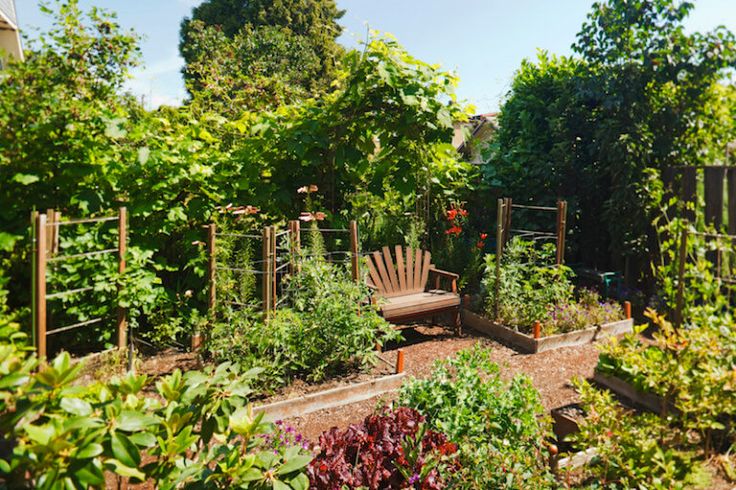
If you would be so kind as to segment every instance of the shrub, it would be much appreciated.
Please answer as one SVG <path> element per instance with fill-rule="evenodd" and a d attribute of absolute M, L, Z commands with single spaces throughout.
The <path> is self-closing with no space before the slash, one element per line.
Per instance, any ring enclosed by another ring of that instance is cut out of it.
<path fill-rule="evenodd" d="M 263 422 L 262 415 L 254 416 L 246 404 L 255 372 L 242 373 L 234 366 L 225 364 L 204 371 L 176 372 L 156 382 L 155 398 L 147 394 L 147 377 L 132 375 L 82 387 L 76 384 L 82 364 L 72 364 L 66 352 L 47 365 L 41 365 L 13 342 L 17 330 L 10 327 L 0 329 L 0 429 L 3 450 L 0 454 L 0 485 L 9 488 L 69 489 L 106 487 L 106 473 L 128 478 L 133 482 L 150 481 L 158 488 L 198 487 L 208 489 L 231 488 L 258 489 L 262 488 L 307 489 L 308 481 L 303 471 L 312 456 L 299 446 L 273 443 L 262 434 L 271 432 L 273 426 Z"/>
<path fill-rule="evenodd" d="M 333 428 L 323 433 L 319 439 L 319 452 L 312 461 L 307 470 L 312 488 L 328 490 L 339 488 L 361 488 L 380 489 L 418 488 L 430 490 L 446 488 L 450 477 L 458 468 L 456 458 L 457 446 L 449 441 L 444 434 L 426 428 L 423 417 L 417 411 L 404 407 L 368 416 L 362 424 L 354 424 L 344 430 Z"/>
<path fill-rule="evenodd" d="M 245 309 L 232 315 L 227 322 L 219 322 L 213 327 L 206 345 L 208 352 L 218 361 L 229 360 L 247 367 L 258 367 L 264 370 L 258 381 L 262 388 L 268 390 L 287 384 L 297 377 L 316 382 L 345 369 L 366 367 L 377 362 L 376 347 L 401 335 L 379 316 L 375 307 L 364 303 L 369 294 L 365 285 L 355 283 L 344 268 L 315 257 L 303 260 L 301 272 L 290 279 L 292 308 L 279 308 L 267 322 L 254 309 Z"/>
<path fill-rule="evenodd" d="M 538 394 L 528 377 L 520 376 L 507 383 L 501 380 L 499 367 L 491 361 L 489 351 L 477 346 L 472 349 L 460 352 L 455 358 L 438 362 L 432 375 L 426 380 L 415 379 L 405 383 L 400 392 L 399 403 L 417 410 L 426 417 L 430 428 L 444 433 L 459 445 L 462 470 L 459 474 L 460 486 L 466 488 L 498 488 L 511 489 L 534 488 L 555 488 L 554 479 L 547 466 L 547 452 L 544 439 L 550 434 L 550 427 Z"/>
<path fill-rule="evenodd" d="M 687 437 L 672 421 L 650 413 L 633 414 L 624 409 L 613 397 L 610 392 L 597 390 L 586 382 L 576 382 L 587 415 L 579 422 L 580 432 L 571 436 L 578 450 L 594 449 L 597 455 L 584 469 L 582 478 L 605 488 L 641 488 L 664 489 L 708 488 L 709 478 L 702 464 L 696 460 L 696 452 L 686 443 Z"/>

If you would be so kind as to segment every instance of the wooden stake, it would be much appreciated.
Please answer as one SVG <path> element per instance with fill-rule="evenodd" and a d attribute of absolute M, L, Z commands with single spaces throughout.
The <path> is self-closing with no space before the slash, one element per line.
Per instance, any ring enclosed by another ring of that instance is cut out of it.
<path fill-rule="evenodd" d="M 216 238 L 217 228 L 216 224 L 212 223 L 207 228 L 208 271 L 208 312 L 211 320 L 214 321 L 216 318 L 216 272 L 217 268 L 216 253 Z"/>
<path fill-rule="evenodd" d="M 674 324 L 676 328 L 682 325 L 683 317 L 682 319 L 684 304 L 684 280 L 687 251 L 688 229 L 687 231 L 688 222 L 685 221 L 682 233 L 679 254 L 677 295 L 676 298 L 676 307 L 674 317 Z"/>
<path fill-rule="evenodd" d="M 534 322 L 533 327 L 533 338 L 538 339 L 541 337 L 541 322 L 538 320 Z"/>
<path fill-rule="evenodd" d="M 262 270 L 263 271 L 262 278 L 262 306 L 266 320 L 270 317 L 271 302 L 271 295 L 272 291 L 270 275 L 271 271 L 270 260 L 270 253 L 271 249 L 270 240 L 270 227 L 264 227 L 262 233 L 262 261 L 263 265 Z"/>
<path fill-rule="evenodd" d="M 504 206 L 503 237 L 503 247 L 509 242 L 510 238 L 510 234 L 512 219 L 513 202 L 512 198 L 504 198 Z"/>
<path fill-rule="evenodd" d="M 403 349 L 398 349 L 397 354 L 396 362 L 396 366 L 395 370 L 396 374 L 402 373 L 404 370 L 404 368 L 405 354 Z"/>
<path fill-rule="evenodd" d="M 38 234 L 37 227 L 37 219 L 39 215 L 38 211 L 35 210 L 31 212 L 31 242 L 32 246 L 31 261 L 31 303 L 32 313 L 31 317 L 32 327 L 32 341 L 34 346 L 37 346 L 37 328 L 35 311 L 37 306 L 36 300 L 37 278 L 37 255 L 36 251 L 37 247 L 37 238 Z"/>
<path fill-rule="evenodd" d="M 632 319 L 631 302 L 629 301 L 625 301 L 624 304 L 624 308 L 625 318 L 627 319 Z"/>
<path fill-rule="evenodd" d="M 118 217 L 118 272 L 124 275 L 126 268 L 126 262 L 125 257 L 127 245 L 127 207 L 120 207 Z M 126 347 L 127 322 L 127 312 L 125 308 L 118 306 L 117 317 L 117 326 L 118 348 L 123 349 Z"/>
<path fill-rule="evenodd" d="M 556 239 L 556 261 L 557 265 L 564 264 L 565 246 L 567 202 L 562 200 L 558 200 L 557 205 Z"/>
<path fill-rule="evenodd" d="M 350 220 L 350 246 L 351 258 L 352 278 L 358 284 L 360 280 L 359 261 L 358 227 L 356 220 Z"/>
<path fill-rule="evenodd" d="M 276 228 L 272 226 L 270 228 L 271 241 L 270 239 L 271 251 L 270 255 L 271 273 L 272 295 L 271 297 L 272 303 L 272 309 L 274 312 L 276 308 L 277 298 L 277 287 L 278 275 L 276 270 L 278 266 L 277 257 L 276 253 L 277 247 Z"/>
<path fill-rule="evenodd" d="M 47 354 L 46 343 L 46 256 L 47 234 L 47 218 L 45 214 L 37 214 L 35 222 L 35 269 L 36 275 L 34 280 L 35 284 L 34 320 L 36 328 L 36 342 L 38 356 L 42 361 L 45 360 Z"/>
<path fill-rule="evenodd" d="M 498 199 L 497 204 L 497 211 L 496 250 L 496 262 L 495 275 L 496 279 L 495 284 L 494 313 L 495 320 L 498 320 L 499 316 L 499 297 L 500 287 L 501 265 L 501 260 L 503 252 L 503 245 L 504 229 L 503 225 L 504 217 L 504 199 Z"/>

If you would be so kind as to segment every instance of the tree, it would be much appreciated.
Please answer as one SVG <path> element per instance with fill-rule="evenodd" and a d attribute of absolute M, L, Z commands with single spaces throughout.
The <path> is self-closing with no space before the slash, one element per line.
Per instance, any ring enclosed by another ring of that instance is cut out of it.
<path fill-rule="evenodd" d="M 334 0 L 207 0 L 193 9 L 192 17 L 183 19 L 180 36 L 180 51 L 186 63 L 185 76 L 190 92 L 193 96 L 208 85 L 208 73 L 203 73 L 202 61 L 222 64 L 219 75 L 229 79 L 226 85 L 233 90 L 241 88 L 252 94 L 254 90 L 280 95 L 275 88 L 295 87 L 282 96 L 286 101 L 298 94 L 314 95 L 325 91 L 334 78 L 335 67 L 343 51 L 336 40 L 343 30 L 337 22 L 345 12 L 338 9 Z M 296 66 L 285 62 L 298 60 Z M 227 96 L 243 99 L 242 95 Z M 254 101 L 262 100 L 256 95 Z"/>
<path fill-rule="evenodd" d="M 524 199 L 555 199 L 562 196 L 572 202 L 576 226 L 574 242 L 585 254 L 586 263 L 600 267 L 624 268 L 624 263 L 643 265 L 651 252 L 651 223 L 656 205 L 648 188 L 650 176 L 671 165 L 712 163 L 716 154 L 724 155 L 726 143 L 736 138 L 731 117 L 733 106 L 732 88 L 722 86 L 726 69 L 735 64 L 736 54 L 733 34 L 722 27 L 708 33 L 685 33 L 684 21 L 694 4 L 675 0 L 606 0 L 595 3 L 572 48 L 580 57 L 551 63 L 544 56 L 535 64 L 525 63 L 517 75 L 500 117 L 501 127 L 485 173 L 489 183 L 517 192 Z M 527 177 L 522 182 L 514 168 Z"/>

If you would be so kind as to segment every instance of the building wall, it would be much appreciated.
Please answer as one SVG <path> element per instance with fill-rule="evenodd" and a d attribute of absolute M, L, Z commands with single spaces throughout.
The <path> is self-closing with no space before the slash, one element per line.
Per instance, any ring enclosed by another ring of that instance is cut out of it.
<path fill-rule="evenodd" d="M 20 35 L 17 24 L 17 14 L 14 0 L 0 0 L 0 49 L 14 58 L 22 60 L 23 56 L 22 47 L 20 39 Z M 6 60 L 0 59 L 0 69 Z"/>

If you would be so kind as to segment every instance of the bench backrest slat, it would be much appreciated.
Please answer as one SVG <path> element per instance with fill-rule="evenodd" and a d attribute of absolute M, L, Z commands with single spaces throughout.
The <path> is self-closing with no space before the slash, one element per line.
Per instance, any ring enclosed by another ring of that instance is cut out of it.
<path fill-rule="evenodd" d="M 368 255 L 369 276 L 378 293 L 386 297 L 401 296 L 421 292 L 425 290 L 431 265 L 431 253 L 426 251 L 398 245 L 394 247 L 395 263 L 389 246 L 383 247 L 381 251 L 376 251 Z"/>

